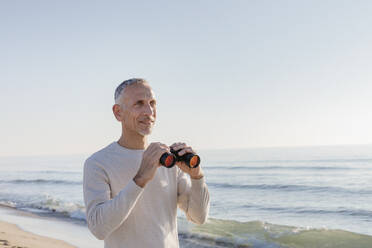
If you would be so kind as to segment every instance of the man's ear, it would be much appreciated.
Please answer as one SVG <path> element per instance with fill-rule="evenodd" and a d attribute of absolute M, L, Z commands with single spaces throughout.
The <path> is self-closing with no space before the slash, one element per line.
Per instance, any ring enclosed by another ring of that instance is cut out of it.
<path fill-rule="evenodd" d="M 121 122 L 122 120 L 122 115 L 120 114 L 122 114 L 120 105 L 118 104 L 114 104 L 112 108 L 113 113 L 116 119 Z"/>

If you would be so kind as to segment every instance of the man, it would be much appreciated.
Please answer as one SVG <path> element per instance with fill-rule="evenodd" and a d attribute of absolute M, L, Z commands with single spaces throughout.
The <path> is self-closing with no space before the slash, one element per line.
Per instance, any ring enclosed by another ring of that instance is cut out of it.
<path fill-rule="evenodd" d="M 84 179 L 83 186 L 88 228 L 97 238 L 105 241 L 105 248 L 114 248 L 179 247 L 177 227 L 177 205 L 185 212 L 188 219 L 194 223 L 201 224 L 206 221 L 209 210 L 209 195 L 201 166 L 191 169 L 183 162 L 177 162 L 175 166 L 170 169 L 160 165 L 159 161 L 162 154 L 170 151 L 170 147 L 178 151 L 180 156 L 188 152 L 194 152 L 192 148 L 183 143 L 175 143 L 169 147 L 161 143 L 147 143 L 147 137 L 151 132 L 156 119 L 156 102 L 154 94 L 148 82 L 143 79 L 131 79 L 125 81 L 118 86 L 115 92 L 115 103 L 113 107 L 113 113 L 122 126 L 122 133 L 120 139 L 95 153 L 86 160 L 84 167 Z"/>

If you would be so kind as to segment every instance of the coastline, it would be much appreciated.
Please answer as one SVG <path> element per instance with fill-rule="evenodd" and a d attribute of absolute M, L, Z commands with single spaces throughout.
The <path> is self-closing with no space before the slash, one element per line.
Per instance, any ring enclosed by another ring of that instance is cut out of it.
<path fill-rule="evenodd" d="M 60 248 L 99 248 L 103 247 L 103 242 L 96 239 L 90 234 L 88 229 L 83 225 L 56 217 L 45 217 L 40 214 L 34 213 L 0 204 L 0 248 L 49 248 L 53 247 Z"/>
<path fill-rule="evenodd" d="M 6 205 L 0 204 L 0 248 L 103 248 L 103 241 L 98 240 L 93 236 L 90 233 L 86 226 L 80 223 L 69 220 L 61 220 L 61 217 L 45 217 L 41 214 L 32 213 L 21 209 L 17 209 Z M 202 248 L 222 247 L 220 246 L 201 244 L 188 237 L 181 236 L 179 240 L 180 244 L 180 247 Z"/>
<path fill-rule="evenodd" d="M 59 248 L 77 248 L 63 241 L 42 236 L 38 235 L 28 232 L 21 230 L 17 225 L 0 220 L 0 248 L 7 248 L 11 247 L 20 248 L 48 248 L 52 247 Z"/>
<path fill-rule="evenodd" d="M 340 230 L 335 230 L 323 228 L 318 229 L 279 225 L 259 221 L 241 222 L 236 221 L 210 218 L 206 224 L 200 226 L 190 225 L 185 218 L 178 218 L 180 247 L 188 248 L 237 247 L 288 247 L 299 248 L 312 247 L 347 248 L 354 247 L 367 248 L 371 247 L 372 241 L 372 236 Z M 17 209 L 13 207 L 0 204 L 0 248 L 87 248 L 103 248 L 103 241 L 97 240 L 89 231 L 84 222 L 63 217 L 59 214 L 53 214 L 49 213 L 46 215 L 44 211 L 36 209 Z"/>
<path fill-rule="evenodd" d="M 98 240 L 93 236 L 90 233 L 86 226 L 80 223 L 69 220 L 61 220 L 61 217 L 45 217 L 41 214 L 34 213 L 20 209 L 17 209 L 6 205 L 0 204 L 0 248 L 103 248 L 103 241 Z M 180 247 L 201 248 L 221 247 L 221 246 L 202 244 L 188 237 L 181 236 L 179 241 L 180 243 Z"/>

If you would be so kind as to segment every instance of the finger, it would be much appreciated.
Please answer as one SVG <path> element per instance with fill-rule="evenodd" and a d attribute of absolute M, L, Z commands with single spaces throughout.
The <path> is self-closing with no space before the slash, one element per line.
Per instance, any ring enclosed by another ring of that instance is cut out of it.
<path fill-rule="evenodd" d="M 155 143 L 151 143 L 146 151 L 148 153 L 152 155 L 150 156 L 156 156 L 158 153 L 163 152 L 161 153 L 168 152 L 169 152 L 169 148 L 164 144 L 157 142 Z"/>
<path fill-rule="evenodd" d="M 160 143 L 159 146 L 159 147 L 164 148 L 168 150 L 169 150 L 169 146 L 168 146 L 165 144 Z"/>
<path fill-rule="evenodd" d="M 175 142 L 177 143 L 173 143 L 170 147 L 172 147 L 172 148 L 182 143 L 180 142 Z"/>
<path fill-rule="evenodd" d="M 169 149 L 167 148 L 161 148 L 156 151 L 155 152 L 154 156 L 159 158 L 159 160 L 161 156 L 165 153 L 169 153 Z"/>
<path fill-rule="evenodd" d="M 147 148 L 147 150 L 151 150 L 156 149 L 156 146 L 157 148 L 160 144 L 160 142 L 154 142 L 150 143 L 150 144 Z"/>
<path fill-rule="evenodd" d="M 178 143 L 178 144 L 173 147 L 172 146 L 173 150 L 177 151 L 182 149 L 187 146 L 186 143 Z"/>
<path fill-rule="evenodd" d="M 175 142 L 177 143 L 173 143 L 170 147 L 173 149 L 174 149 L 182 143 L 180 142 Z"/>
<path fill-rule="evenodd" d="M 148 149 L 154 151 L 160 149 L 166 149 L 168 151 L 170 150 L 168 146 L 165 144 L 158 142 L 154 142 L 156 143 L 151 143 Z"/>
<path fill-rule="evenodd" d="M 187 153 L 194 153 L 191 147 L 186 147 L 184 148 L 180 151 L 178 153 L 179 156 L 182 156 Z"/>

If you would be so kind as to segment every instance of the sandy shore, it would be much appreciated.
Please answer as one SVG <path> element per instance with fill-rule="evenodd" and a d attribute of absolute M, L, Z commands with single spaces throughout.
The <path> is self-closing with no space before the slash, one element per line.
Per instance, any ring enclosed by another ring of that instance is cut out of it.
<path fill-rule="evenodd" d="M 56 247 L 67 248 L 77 247 L 82 248 L 101 248 L 104 246 L 102 241 L 96 239 L 89 231 L 87 227 L 80 222 L 73 221 L 64 218 L 42 214 L 33 213 L 0 204 L 0 241 L 0 248 L 14 248 L 19 247 L 26 248 L 50 247 L 52 248 Z"/>
<path fill-rule="evenodd" d="M 0 221 L 0 248 L 49 248 L 53 247 L 58 248 L 74 248 L 74 247 L 62 241 L 40 236 L 24 231 L 19 228 L 14 224 L 9 223 Z"/>
<path fill-rule="evenodd" d="M 53 217 L 40 216 L 26 211 L 20 210 L 4 205 L 0 205 L 0 248 L 78 248 L 101 248 L 104 246 L 103 241 L 97 239 L 93 236 L 85 225 L 71 223 L 70 221 L 63 220 Z M 187 248 L 205 248 L 226 247 L 213 244 L 209 244 L 209 242 L 204 242 L 203 240 L 195 239 L 182 235 L 179 236 L 180 247 Z"/>

